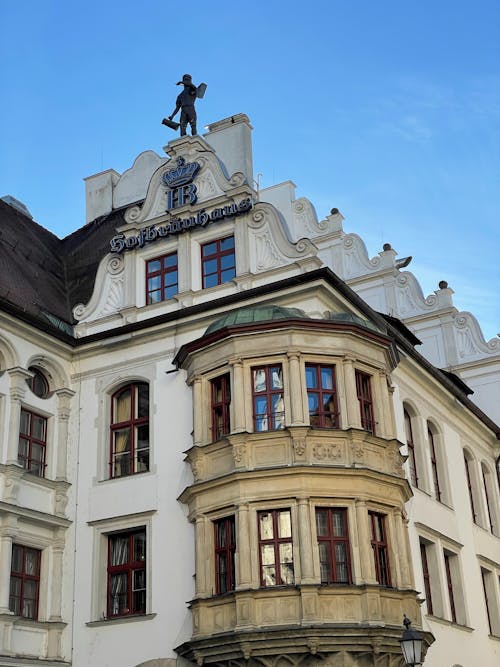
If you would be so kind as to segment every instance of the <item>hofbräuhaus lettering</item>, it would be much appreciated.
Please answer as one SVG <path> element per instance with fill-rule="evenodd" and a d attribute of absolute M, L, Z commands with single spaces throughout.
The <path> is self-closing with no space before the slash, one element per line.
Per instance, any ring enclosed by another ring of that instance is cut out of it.
<path fill-rule="evenodd" d="M 169 224 L 163 225 L 153 225 L 144 229 L 141 229 L 137 235 L 127 237 L 123 234 L 116 235 L 110 242 L 110 252 L 119 254 L 125 251 L 143 247 L 147 244 L 156 241 L 157 239 L 175 235 L 196 227 L 204 227 L 208 224 L 215 221 L 233 217 L 240 215 L 252 209 L 253 205 L 251 198 L 245 198 L 239 202 L 239 204 L 232 203 L 225 206 L 216 208 L 207 213 L 204 208 L 196 214 L 187 218 L 177 218 L 172 220 Z"/>

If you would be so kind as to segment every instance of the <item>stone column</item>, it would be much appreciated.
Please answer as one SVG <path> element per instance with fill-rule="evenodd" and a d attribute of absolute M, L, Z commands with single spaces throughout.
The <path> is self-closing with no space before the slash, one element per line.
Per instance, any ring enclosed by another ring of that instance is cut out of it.
<path fill-rule="evenodd" d="M 290 406 L 291 404 L 291 425 L 304 425 L 303 395 L 303 388 L 302 377 L 300 369 L 300 353 L 291 351 L 287 353 L 289 364 Z"/>
<path fill-rule="evenodd" d="M 245 396 L 244 379 L 243 364 L 241 359 L 237 359 L 229 361 L 232 371 L 231 414 L 231 433 L 240 433 L 246 431 L 245 408 Z"/>
<path fill-rule="evenodd" d="M 405 556 L 404 550 L 399 541 L 399 536 L 396 523 L 397 525 L 396 514 L 400 512 L 396 507 L 390 512 L 388 512 L 386 519 L 388 524 L 387 537 L 389 557 L 389 564 L 391 575 L 392 585 L 399 589 L 402 588 L 402 583 L 401 568 L 402 562 Z"/>
<path fill-rule="evenodd" d="M 387 383 L 387 376 L 385 370 L 379 369 L 374 379 L 377 379 L 377 391 L 375 395 L 378 397 L 377 405 L 374 406 L 378 417 L 378 423 L 375 430 L 376 434 L 387 438 L 394 437 L 391 427 L 391 420 L 389 400 L 390 400 Z"/>
<path fill-rule="evenodd" d="M 51 588 L 50 621 L 61 621 L 62 599 L 63 563 L 63 558 L 65 542 L 65 529 L 59 528 L 56 534 L 55 539 L 52 545 L 52 570 L 49 576 L 51 583 Z"/>
<path fill-rule="evenodd" d="M 401 586 L 404 589 L 411 589 L 414 587 L 412 579 L 411 562 L 409 543 L 409 539 L 407 527 L 401 511 L 401 509 L 394 509 L 394 515 L 393 513 L 395 532 L 394 539 L 396 540 L 399 546 L 400 562 Z"/>
<path fill-rule="evenodd" d="M 198 376 L 194 378 L 193 385 L 193 444 L 196 446 L 203 444 L 203 401 L 202 382 L 201 377 Z"/>
<path fill-rule="evenodd" d="M 251 570 L 250 547 L 250 533 L 249 508 L 249 504 L 243 504 L 238 507 L 237 538 L 237 549 L 236 554 L 237 560 L 236 583 L 236 590 L 240 590 L 249 588 L 251 584 Z"/>
<path fill-rule="evenodd" d="M 64 388 L 54 391 L 58 399 L 58 407 L 57 420 L 58 424 L 57 439 L 56 477 L 56 480 L 67 480 L 67 458 L 68 436 L 68 425 L 70 413 L 70 406 L 71 398 L 76 394 L 71 389 Z"/>
<path fill-rule="evenodd" d="M 4 518 L 3 525 L 0 530 L 0 614 L 12 614 L 9 608 L 10 577 L 11 567 L 12 547 L 13 541 L 17 533 L 17 518 L 11 515 Z"/>
<path fill-rule="evenodd" d="M 195 525 L 195 565 L 196 569 L 195 584 L 195 592 L 197 596 L 203 596 L 207 594 L 206 585 L 206 575 L 205 571 L 206 563 L 205 534 L 205 518 L 202 514 L 196 516 Z"/>
<path fill-rule="evenodd" d="M 8 429 L 8 438 L 6 464 L 18 464 L 19 431 L 22 400 L 24 399 L 27 387 L 26 380 L 32 377 L 32 373 L 20 367 L 16 367 L 6 370 L 10 378 L 10 413 Z"/>
<path fill-rule="evenodd" d="M 342 424 L 344 428 L 349 427 L 361 429 L 361 420 L 359 404 L 357 396 L 354 364 L 355 358 L 349 355 L 346 355 L 343 360 L 344 381 L 347 410 L 346 420 Z"/>
<path fill-rule="evenodd" d="M 299 539 L 299 548 L 301 568 L 301 583 L 306 584 L 315 583 L 314 577 L 312 536 L 309 498 L 302 497 L 298 499 L 298 517 Z"/>
<path fill-rule="evenodd" d="M 364 583 L 372 584 L 376 584 L 375 568 L 371 543 L 371 533 L 368 512 L 366 502 L 362 500 L 355 500 L 358 540 L 361 569 L 361 578 Z"/>

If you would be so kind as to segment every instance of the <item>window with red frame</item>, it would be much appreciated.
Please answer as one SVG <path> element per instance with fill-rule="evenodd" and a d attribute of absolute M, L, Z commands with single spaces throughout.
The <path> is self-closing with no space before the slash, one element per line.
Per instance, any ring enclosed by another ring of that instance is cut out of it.
<path fill-rule="evenodd" d="M 34 620 L 38 619 L 38 605 L 39 595 L 41 551 L 39 550 L 16 544 L 12 544 L 12 555 L 10 581 L 9 610 L 15 615 Z"/>
<path fill-rule="evenodd" d="M 452 575 L 451 568 L 451 563 L 452 559 L 457 558 L 457 556 L 444 552 L 444 557 L 446 576 L 448 593 L 450 605 L 451 616 L 451 620 L 456 623 L 457 621 L 454 592 Z"/>
<path fill-rule="evenodd" d="M 216 594 L 222 594 L 235 589 L 235 551 L 236 547 L 235 526 L 235 519 L 233 515 L 214 522 L 215 540 L 215 566 L 216 588 Z"/>
<path fill-rule="evenodd" d="M 178 261 L 177 252 L 175 252 L 151 259 L 146 262 L 146 304 L 148 305 L 166 300 L 171 298 L 178 293 Z"/>
<path fill-rule="evenodd" d="M 207 243 L 201 246 L 202 272 L 202 280 L 203 288 L 208 288 L 225 283 L 233 279 L 236 275 L 235 252 L 234 236 L 228 237 Z"/>
<path fill-rule="evenodd" d="M 291 522 L 291 515 L 290 510 L 273 510 L 258 512 L 258 523 L 260 566 L 260 585 L 266 587 L 280 585 L 294 585 L 294 573 L 292 539 Z"/>
<path fill-rule="evenodd" d="M 46 459 L 46 451 L 47 419 L 46 418 L 24 409 L 21 409 L 18 454 L 18 462 L 27 471 L 41 477 L 45 477 Z"/>
<path fill-rule="evenodd" d="M 425 543 L 420 542 L 420 549 L 422 568 L 426 601 L 427 605 L 427 613 L 432 616 L 433 613 L 433 609 L 430 576 L 427 557 L 427 548 Z"/>
<path fill-rule="evenodd" d="M 385 523 L 386 519 L 385 515 L 373 512 L 369 512 L 371 527 L 371 543 L 373 551 L 376 577 L 379 584 L 383 586 L 391 586 L 388 552 L 388 546 L 386 532 L 386 527 Z"/>
<path fill-rule="evenodd" d="M 212 426 L 212 441 L 218 441 L 221 437 L 230 433 L 230 407 L 231 399 L 230 376 L 231 375 L 227 374 L 211 380 L 211 404 Z"/>
<path fill-rule="evenodd" d="M 263 366 L 256 368 L 252 368 L 252 381 L 253 403 L 254 427 L 255 431 L 265 431 L 276 430 L 284 428 L 284 408 L 283 381 L 282 366 L 280 364 L 276 365 Z"/>
<path fill-rule="evenodd" d="M 360 408 L 361 421 L 361 425 L 363 429 L 373 434 L 375 433 L 375 423 L 373 409 L 373 404 L 371 388 L 371 376 L 365 373 L 356 370 L 355 373 L 357 396 Z"/>
<path fill-rule="evenodd" d="M 119 477 L 147 471 L 149 467 L 149 387 L 147 383 L 132 383 L 119 389 L 112 397 L 111 424 L 111 444 L 110 477 Z"/>
<path fill-rule="evenodd" d="M 408 411 L 404 409 L 404 418 L 405 430 L 408 452 L 408 457 L 410 476 L 410 480 L 413 485 L 418 488 L 418 481 L 415 452 L 415 447 L 412 429 L 412 423 L 410 415 Z"/>
<path fill-rule="evenodd" d="M 347 510 L 343 508 L 316 508 L 316 524 L 320 564 L 321 582 L 329 584 L 334 583 L 351 583 L 350 547 L 347 520 Z"/>
<path fill-rule="evenodd" d="M 429 425 L 428 427 L 428 438 L 430 450 L 431 465 L 435 496 L 438 501 L 441 501 L 441 491 L 439 482 L 438 465 L 436 454 L 435 444 L 433 431 Z"/>
<path fill-rule="evenodd" d="M 317 364 L 306 364 L 305 370 L 310 426 L 317 428 L 339 428 L 339 419 L 337 403 L 337 397 L 335 381 L 335 369 L 333 366 Z"/>
<path fill-rule="evenodd" d="M 108 618 L 146 613 L 146 529 L 138 529 L 108 536 L 108 596 L 107 614 Z"/>

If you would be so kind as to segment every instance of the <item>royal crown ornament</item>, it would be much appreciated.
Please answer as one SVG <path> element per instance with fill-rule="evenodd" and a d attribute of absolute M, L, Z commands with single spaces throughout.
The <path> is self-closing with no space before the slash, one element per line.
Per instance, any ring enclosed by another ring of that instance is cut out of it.
<path fill-rule="evenodd" d="M 200 164 L 197 162 L 186 163 L 184 157 L 179 157 L 177 160 L 177 168 L 166 171 L 162 177 L 165 184 L 170 188 L 175 188 L 191 182 L 200 168 Z"/>

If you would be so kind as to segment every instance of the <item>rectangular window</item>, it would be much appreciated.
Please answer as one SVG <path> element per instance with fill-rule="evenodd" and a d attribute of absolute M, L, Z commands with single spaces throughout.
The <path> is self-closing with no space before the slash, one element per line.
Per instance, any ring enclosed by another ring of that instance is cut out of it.
<path fill-rule="evenodd" d="M 36 549 L 31 548 L 16 544 L 12 545 L 12 557 L 10 581 L 10 585 L 9 608 L 15 615 L 34 620 L 38 619 L 38 606 L 40 579 L 40 571 L 41 551 Z"/>
<path fill-rule="evenodd" d="M 254 425 L 255 431 L 267 431 L 280 429 L 284 428 L 284 412 L 283 379 L 282 368 L 280 364 L 277 365 L 260 367 L 252 369 L 252 382 Z"/>
<path fill-rule="evenodd" d="M 305 371 L 310 425 L 315 428 L 339 428 L 339 421 L 335 380 L 335 368 L 331 366 L 316 364 L 306 364 Z"/>
<path fill-rule="evenodd" d="M 146 261 L 146 304 L 148 305 L 166 300 L 171 298 L 178 293 L 178 266 L 177 251 Z"/>
<path fill-rule="evenodd" d="M 212 433 L 212 440 L 216 441 L 225 435 L 230 434 L 230 407 L 231 399 L 230 376 L 231 375 L 227 374 L 211 380 L 211 411 Z"/>
<path fill-rule="evenodd" d="M 234 236 L 223 238 L 205 244 L 201 246 L 202 271 L 202 280 L 203 288 L 208 288 L 225 283 L 233 279 L 236 274 Z"/>
<path fill-rule="evenodd" d="M 316 510 L 316 523 L 321 575 L 321 582 L 329 584 L 334 583 L 351 583 L 350 550 L 347 520 L 347 510 L 343 508 L 322 508 Z"/>
<path fill-rule="evenodd" d="M 38 476 L 45 477 L 46 459 L 46 446 L 47 420 L 46 418 L 21 408 L 18 456 L 18 462 L 24 469 Z"/>
<path fill-rule="evenodd" d="M 274 510 L 258 512 L 259 553 L 260 551 L 261 586 L 294 585 L 294 574 L 292 540 L 291 523 L 291 510 Z"/>
<path fill-rule="evenodd" d="M 235 528 L 235 518 L 232 516 L 214 521 L 215 541 L 215 566 L 216 588 L 216 594 L 222 594 L 235 589 L 235 551 L 236 547 Z"/>
<path fill-rule="evenodd" d="M 456 608 L 455 603 L 455 599 L 451 567 L 451 560 L 457 556 L 453 556 L 446 552 L 444 552 L 444 559 L 448 594 L 450 606 L 451 619 L 455 624 L 457 621 Z"/>
<path fill-rule="evenodd" d="M 373 434 L 375 433 L 375 423 L 373 411 L 373 405 L 371 389 L 371 376 L 365 373 L 356 370 L 355 373 L 357 396 L 359 402 L 361 419 L 361 425 L 363 429 Z"/>
<path fill-rule="evenodd" d="M 420 542 L 420 549 L 422 568 L 426 601 L 427 607 L 427 612 L 429 615 L 433 615 L 433 610 L 431 588 L 429 569 L 428 565 L 427 552 L 425 543 Z"/>
<path fill-rule="evenodd" d="M 138 529 L 108 536 L 108 598 L 107 613 L 109 618 L 114 617 L 146 613 L 146 529 Z"/>
<path fill-rule="evenodd" d="M 373 512 L 369 512 L 371 527 L 371 542 L 373 551 L 376 577 L 379 584 L 385 586 L 391 586 L 391 582 L 389 566 L 388 551 L 385 522 L 385 516 L 381 514 Z"/>

